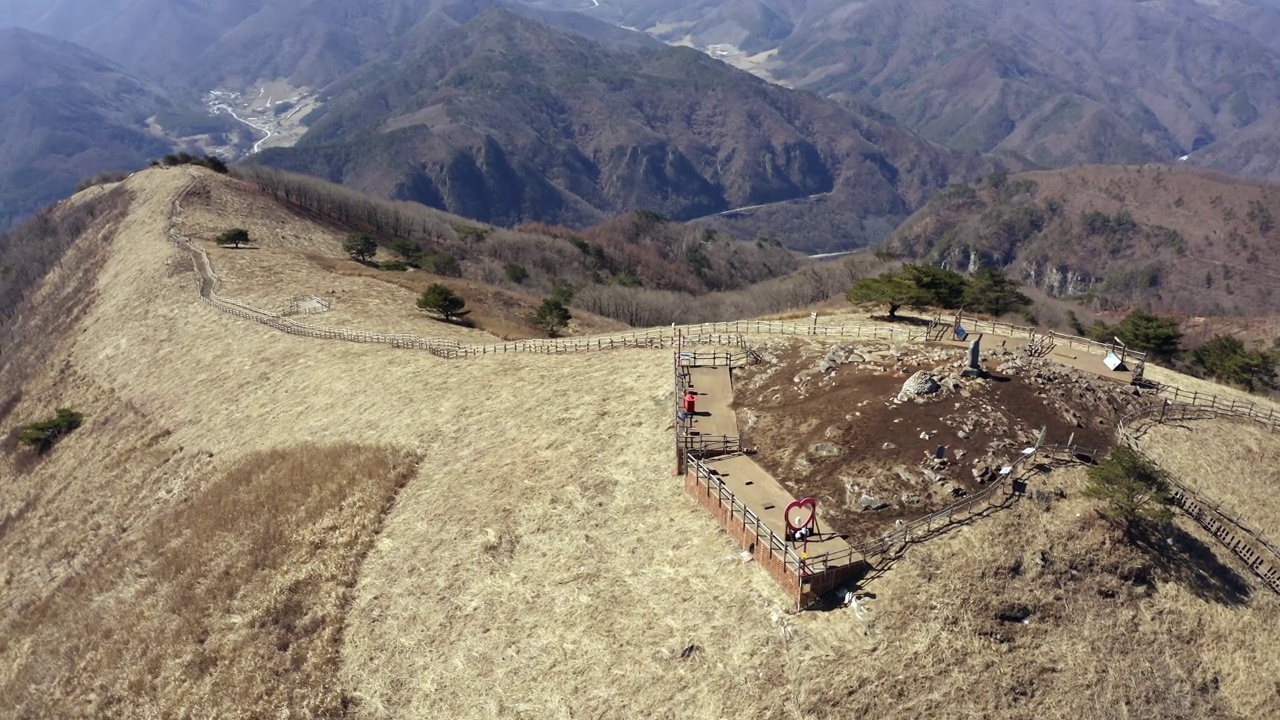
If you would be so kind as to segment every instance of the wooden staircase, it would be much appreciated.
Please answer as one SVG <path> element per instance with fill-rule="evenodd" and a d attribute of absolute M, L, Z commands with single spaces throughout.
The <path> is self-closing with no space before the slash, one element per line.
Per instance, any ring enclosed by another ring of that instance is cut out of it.
<path fill-rule="evenodd" d="M 1212 503 L 1201 498 L 1193 491 L 1183 486 L 1174 485 L 1171 493 L 1173 502 L 1214 536 L 1217 540 L 1240 558 L 1250 570 L 1275 592 L 1280 593 L 1280 563 L 1273 553 L 1261 553 L 1251 534 L 1211 508 Z"/>

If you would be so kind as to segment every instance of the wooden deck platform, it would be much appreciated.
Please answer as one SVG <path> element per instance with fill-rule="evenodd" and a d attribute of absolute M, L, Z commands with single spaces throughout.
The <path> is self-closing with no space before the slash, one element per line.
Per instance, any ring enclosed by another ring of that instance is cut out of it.
<path fill-rule="evenodd" d="M 787 526 L 784 514 L 786 507 L 796 499 L 775 478 L 746 455 L 735 455 L 704 462 L 706 467 L 716 472 L 736 498 L 754 512 L 769 529 L 782 539 L 787 537 Z M 788 546 L 803 558 L 817 558 L 829 553 L 838 559 L 829 567 L 839 567 L 853 562 L 848 542 L 838 535 L 823 532 L 810 538 L 808 542 L 788 542 Z M 819 531 L 825 528 L 820 507 L 816 524 Z M 828 569 L 826 565 L 811 568 L 817 571 Z"/>
<path fill-rule="evenodd" d="M 739 433 L 735 411 L 732 409 L 733 397 L 730 369 L 726 367 L 694 367 L 689 369 L 692 388 L 697 394 L 696 412 L 690 430 L 700 435 L 737 437 Z"/>

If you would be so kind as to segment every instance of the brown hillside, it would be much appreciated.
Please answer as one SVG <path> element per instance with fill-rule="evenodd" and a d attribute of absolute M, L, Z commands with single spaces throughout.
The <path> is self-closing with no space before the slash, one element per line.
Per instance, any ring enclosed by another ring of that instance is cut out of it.
<path fill-rule="evenodd" d="M 923 141 L 883 117 L 770 84 L 688 48 L 642 49 L 608 46 L 548 28 L 504 10 L 485 12 L 396 66 L 341 83 L 295 147 L 269 149 L 252 162 L 334 179 L 365 192 L 417 202 L 504 226 L 534 220 L 583 227 L 632 210 L 651 210 L 682 221 L 755 206 L 793 201 L 814 224 L 836 224 L 838 233 L 816 233 L 785 217 L 761 230 L 795 249 L 847 249 L 874 243 L 948 181 L 994 168 L 993 159 L 953 152 Z M 811 201 L 827 197 L 845 211 L 826 218 L 827 204 Z"/>
<path fill-rule="evenodd" d="M 1040 0 L 1028 4 L 993 0 L 918 0 L 907 9 L 894 0 L 841 1 L 739 0 L 735 1 L 615 0 L 598 11 L 671 42 L 699 47 L 764 76 L 828 96 L 871 103 L 926 139 L 954 148 L 1017 154 L 1045 167 L 1063 167 L 1083 163 L 1137 163 L 1174 160 L 1187 154 L 1193 164 L 1275 180 L 1278 171 L 1275 137 L 1280 118 L 1280 34 L 1280 7 L 1269 0 L 1232 0 L 1224 2 L 1116 2 L 1112 0 Z"/>
<path fill-rule="evenodd" d="M 84 412 L 86 422 L 37 462 L 6 445 L 0 465 L 0 696 L 13 716 L 416 717 L 963 717 L 1271 717 L 1280 709 L 1272 639 L 1280 604 L 1195 526 L 1179 521 L 1178 547 L 1197 551 L 1165 563 L 1118 543 L 1081 494 L 1082 470 L 1056 471 L 1043 480 L 1050 501 L 1029 500 L 916 548 L 866 587 L 863 609 L 791 614 L 784 594 L 736 549 L 671 476 L 670 362 L 668 351 L 637 350 L 552 356 L 517 353 L 450 362 L 411 350 L 295 337 L 221 312 L 198 298 L 193 267 L 166 237 L 168 215 L 192 176 L 176 169 L 143 171 L 122 184 L 130 212 L 93 225 L 55 268 L 10 327 L 18 343 L 3 347 L 0 387 L 19 390 L 0 404 L 5 429 L 69 406 Z M 227 219 L 311 247 L 317 242 L 266 213 Z M 217 265 L 230 251 L 210 254 L 228 289 L 241 271 Z M 300 265 L 293 276 L 309 284 L 330 274 Z M 177 227 L 185 230 L 207 212 L 193 206 Z M 372 281 L 354 278 L 347 295 L 363 293 Z"/>
<path fill-rule="evenodd" d="M 888 246 L 910 257 L 928 258 L 965 271 L 989 264 L 1008 268 L 1025 281 L 1058 296 L 1075 296 L 1094 300 L 1102 307 L 1143 307 L 1192 315 L 1270 316 L 1280 310 L 1280 296 L 1273 293 L 1280 274 L 1276 243 L 1280 236 L 1280 188 L 1178 166 L 1147 165 L 1130 167 L 1098 166 L 1023 173 L 971 186 L 953 186 L 915 215 L 888 242 Z"/>

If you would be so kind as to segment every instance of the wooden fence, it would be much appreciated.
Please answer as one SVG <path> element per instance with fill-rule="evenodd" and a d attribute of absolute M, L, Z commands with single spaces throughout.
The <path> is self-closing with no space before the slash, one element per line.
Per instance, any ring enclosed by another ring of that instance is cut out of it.
<path fill-rule="evenodd" d="M 438 357 L 453 359 L 512 353 L 564 354 L 627 348 L 669 348 L 681 343 L 736 345 L 745 335 L 789 335 L 913 342 L 939 338 L 946 334 L 947 326 L 937 319 L 927 326 L 887 325 L 868 321 L 845 325 L 826 325 L 818 322 L 800 323 L 777 320 L 746 320 L 663 327 L 607 336 L 524 340 L 490 344 L 461 344 L 456 341 L 422 337 L 410 334 L 389 334 L 330 327 L 294 321 L 282 315 L 221 296 L 215 287 L 220 280 L 206 252 L 178 232 L 182 201 L 194 186 L 194 180 L 172 200 L 165 233 L 173 243 L 190 254 L 196 264 L 198 288 L 201 298 L 216 308 L 231 315 L 270 326 L 283 332 L 306 337 L 384 344 L 394 347 L 424 350 Z M 1047 335 L 1032 328 L 994 321 L 964 318 L 967 331 L 1031 339 Z M 1114 349 L 1110 346 L 1084 338 L 1050 332 L 1049 337 L 1070 347 L 1104 355 Z M 1140 361 L 1145 357 L 1142 353 L 1130 352 L 1130 356 Z"/>
<path fill-rule="evenodd" d="M 851 546 L 848 551 L 841 551 L 831 556 L 817 556 L 809 561 L 811 565 L 819 563 L 835 565 L 845 564 L 855 557 L 868 559 L 889 554 L 894 548 L 923 539 L 944 528 L 950 526 L 957 516 L 967 516 L 991 503 L 998 492 L 1013 493 L 1013 482 L 1022 480 L 1034 465 L 1035 458 L 1044 455 L 1066 455 L 1074 459 L 1092 460 L 1097 450 L 1081 448 L 1077 445 L 1054 444 L 1040 447 L 1033 453 L 1022 454 L 1008 466 L 1008 471 L 1001 473 L 986 486 L 934 512 L 907 522 L 882 536 Z"/>
<path fill-rule="evenodd" d="M 1243 561 L 1273 591 L 1280 593 L 1280 546 L 1242 515 L 1230 510 L 1173 473 L 1169 473 L 1175 503 Z M 1234 400 L 1226 401 L 1207 393 L 1189 392 L 1166 388 L 1164 401 L 1138 409 L 1124 416 L 1119 423 L 1118 434 L 1122 442 L 1135 452 L 1154 463 L 1142 450 L 1140 438 L 1149 427 L 1156 424 L 1218 418 L 1247 420 L 1258 423 L 1273 432 L 1280 428 L 1280 418 L 1271 408 L 1264 413 L 1260 407 L 1252 403 Z M 1270 555 L 1259 554 L 1259 548 Z"/>
<path fill-rule="evenodd" d="M 728 511 L 730 519 L 737 517 L 742 519 L 744 527 L 749 528 L 758 540 L 764 543 L 761 547 L 767 547 L 770 553 L 779 560 L 788 571 L 794 571 L 798 582 L 805 563 L 785 540 L 772 531 L 752 510 L 739 500 L 719 476 L 708 468 L 701 459 L 688 455 L 685 462 L 695 469 L 698 486 L 706 488 L 717 497 L 720 505 Z"/>

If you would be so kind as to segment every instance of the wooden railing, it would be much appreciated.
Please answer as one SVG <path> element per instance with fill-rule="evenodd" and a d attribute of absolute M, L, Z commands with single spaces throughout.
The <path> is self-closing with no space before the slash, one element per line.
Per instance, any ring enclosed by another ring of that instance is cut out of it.
<path fill-rule="evenodd" d="M 1055 345 L 1060 344 L 1070 349 L 1082 350 L 1088 353 L 1105 356 L 1110 353 L 1124 354 L 1126 361 L 1145 362 L 1147 354 L 1143 352 L 1121 348 L 1115 345 L 1096 341 L 1083 337 L 1061 333 L 1051 330 L 1045 331 L 1025 326 L 1019 326 L 1008 323 L 966 317 L 961 320 L 961 324 L 969 334 L 989 334 L 1018 339 L 1024 338 L 1029 341 L 1050 342 Z"/>
<path fill-rule="evenodd" d="M 1176 504 L 1237 556 L 1274 591 L 1280 594 L 1280 546 L 1242 515 L 1229 509 L 1166 468 Z M 1142 451 L 1140 438 L 1150 426 L 1163 423 L 1219 418 L 1241 419 L 1256 422 L 1273 432 L 1280 428 L 1280 419 L 1272 409 L 1263 414 L 1260 407 L 1252 403 L 1233 400 L 1227 401 L 1210 394 L 1180 391 L 1173 387 L 1164 401 L 1135 410 L 1119 420 L 1118 435 L 1123 443 L 1148 461 L 1158 465 Z M 1270 555 L 1263 557 L 1257 553 L 1258 548 Z M 1206 515 L 1205 510 L 1211 511 L 1218 519 Z M 1232 527 L 1226 528 L 1220 520 L 1227 521 Z M 1242 543 L 1239 535 L 1246 536 Z"/>
<path fill-rule="evenodd" d="M 330 327 L 294 321 L 284 316 L 220 295 L 216 288 L 219 278 L 206 252 L 178 232 L 182 201 L 193 185 L 189 185 L 172 201 L 168 221 L 167 234 L 171 241 L 191 254 L 196 263 L 198 287 L 202 299 L 223 312 L 304 337 L 387 344 L 393 347 L 425 350 L 439 357 L 453 359 L 512 353 L 562 354 L 628 348 L 669 348 L 681 343 L 738 345 L 744 335 L 787 335 L 910 341 L 930 340 L 930 330 L 938 326 L 888 325 L 867 321 L 844 325 L 830 325 L 769 320 L 745 320 L 662 327 L 606 336 L 524 340 L 487 344 L 462 344 L 456 341 L 405 334 L 389 334 Z M 1032 337 L 1037 333 L 1034 329 L 996 322 L 966 319 L 964 324 L 974 332 L 985 332 L 1012 337 Z M 1054 334 L 1055 338 L 1105 355 L 1109 347 L 1086 339 Z"/>
<path fill-rule="evenodd" d="M 742 452 L 740 437 L 724 435 L 700 435 L 686 434 L 679 439 L 680 450 L 688 455 L 692 455 L 700 459 L 704 459 L 712 455 L 724 455 Z"/>
<path fill-rule="evenodd" d="M 845 325 L 827 325 L 817 322 L 799 323 L 776 320 L 741 320 L 655 328 L 607 336 L 525 340 L 488 344 L 461 344 L 456 341 L 405 334 L 391 334 L 343 329 L 293 321 L 281 315 L 221 296 L 216 287 L 220 279 L 206 252 L 178 232 L 182 201 L 194 186 L 194 180 L 171 201 L 166 233 L 172 242 L 192 255 L 196 264 L 198 288 L 201 298 L 223 312 L 292 334 L 315 338 L 386 344 L 393 347 L 425 350 L 441 358 L 456 359 L 510 353 L 562 354 L 628 348 L 670 348 L 677 343 L 724 344 L 746 335 L 787 335 L 869 339 L 896 341 L 924 341 L 946 334 L 947 327 L 937 320 L 927 326 L 884 324 L 866 321 Z M 969 332 L 987 333 L 1015 338 L 1045 336 L 1035 329 L 994 321 L 967 318 L 962 321 Z M 1113 347 L 1084 338 L 1056 333 L 1048 333 L 1054 340 L 1070 347 L 1105 355 Z M 1140 361 L 1145 357 L 1142 353 L 1128 352 L 1129 356 Z"/>
<path fill-rule="evenodd" d="M 702 460 L 689 455 L 686 459 L 688 466 L 694 468 L 698 485 L 714 492 L 721 507 L 726 508 L 729 512 L 729 518 L 738 517 L 742 519 L 744 527 L 751 529 L 758 541 L 763 542 L 773 556 L 781 559 L 786 570 L 795 572 L 799 578 L 804 566 L 802 560 L 783 538 L 774 533 L 753 511 L 738 499 L 719 477 L 703 464 Z"/>
<path fill-rule="evenodd" d="M 811 565 L 817 564 L 842 565 L 859 556 L 866 559 L 889 554 L 893 549 L 932 534 L 937 530 L 949 526 L 956 516 L 969 514 L 977 508 L 990 504 L 993 497 L 1003 489 L 1008 494 L 1012 493 L 1012 483 L 1023 478 L 1037 456 L 1068 454 L 1074 458 L 1081 457 L 1094 458 L 1096 449 L 1084 449 L 1077 445 L 1057 445 L 1043 446 L 1034 453 L 1022 454 L 1008 466 L 1009 472 L 999 474 L 986 486 L 934 512 L 902 524 L 883 536 L 850 546 L 849 550 L 809 559 Z"/>

